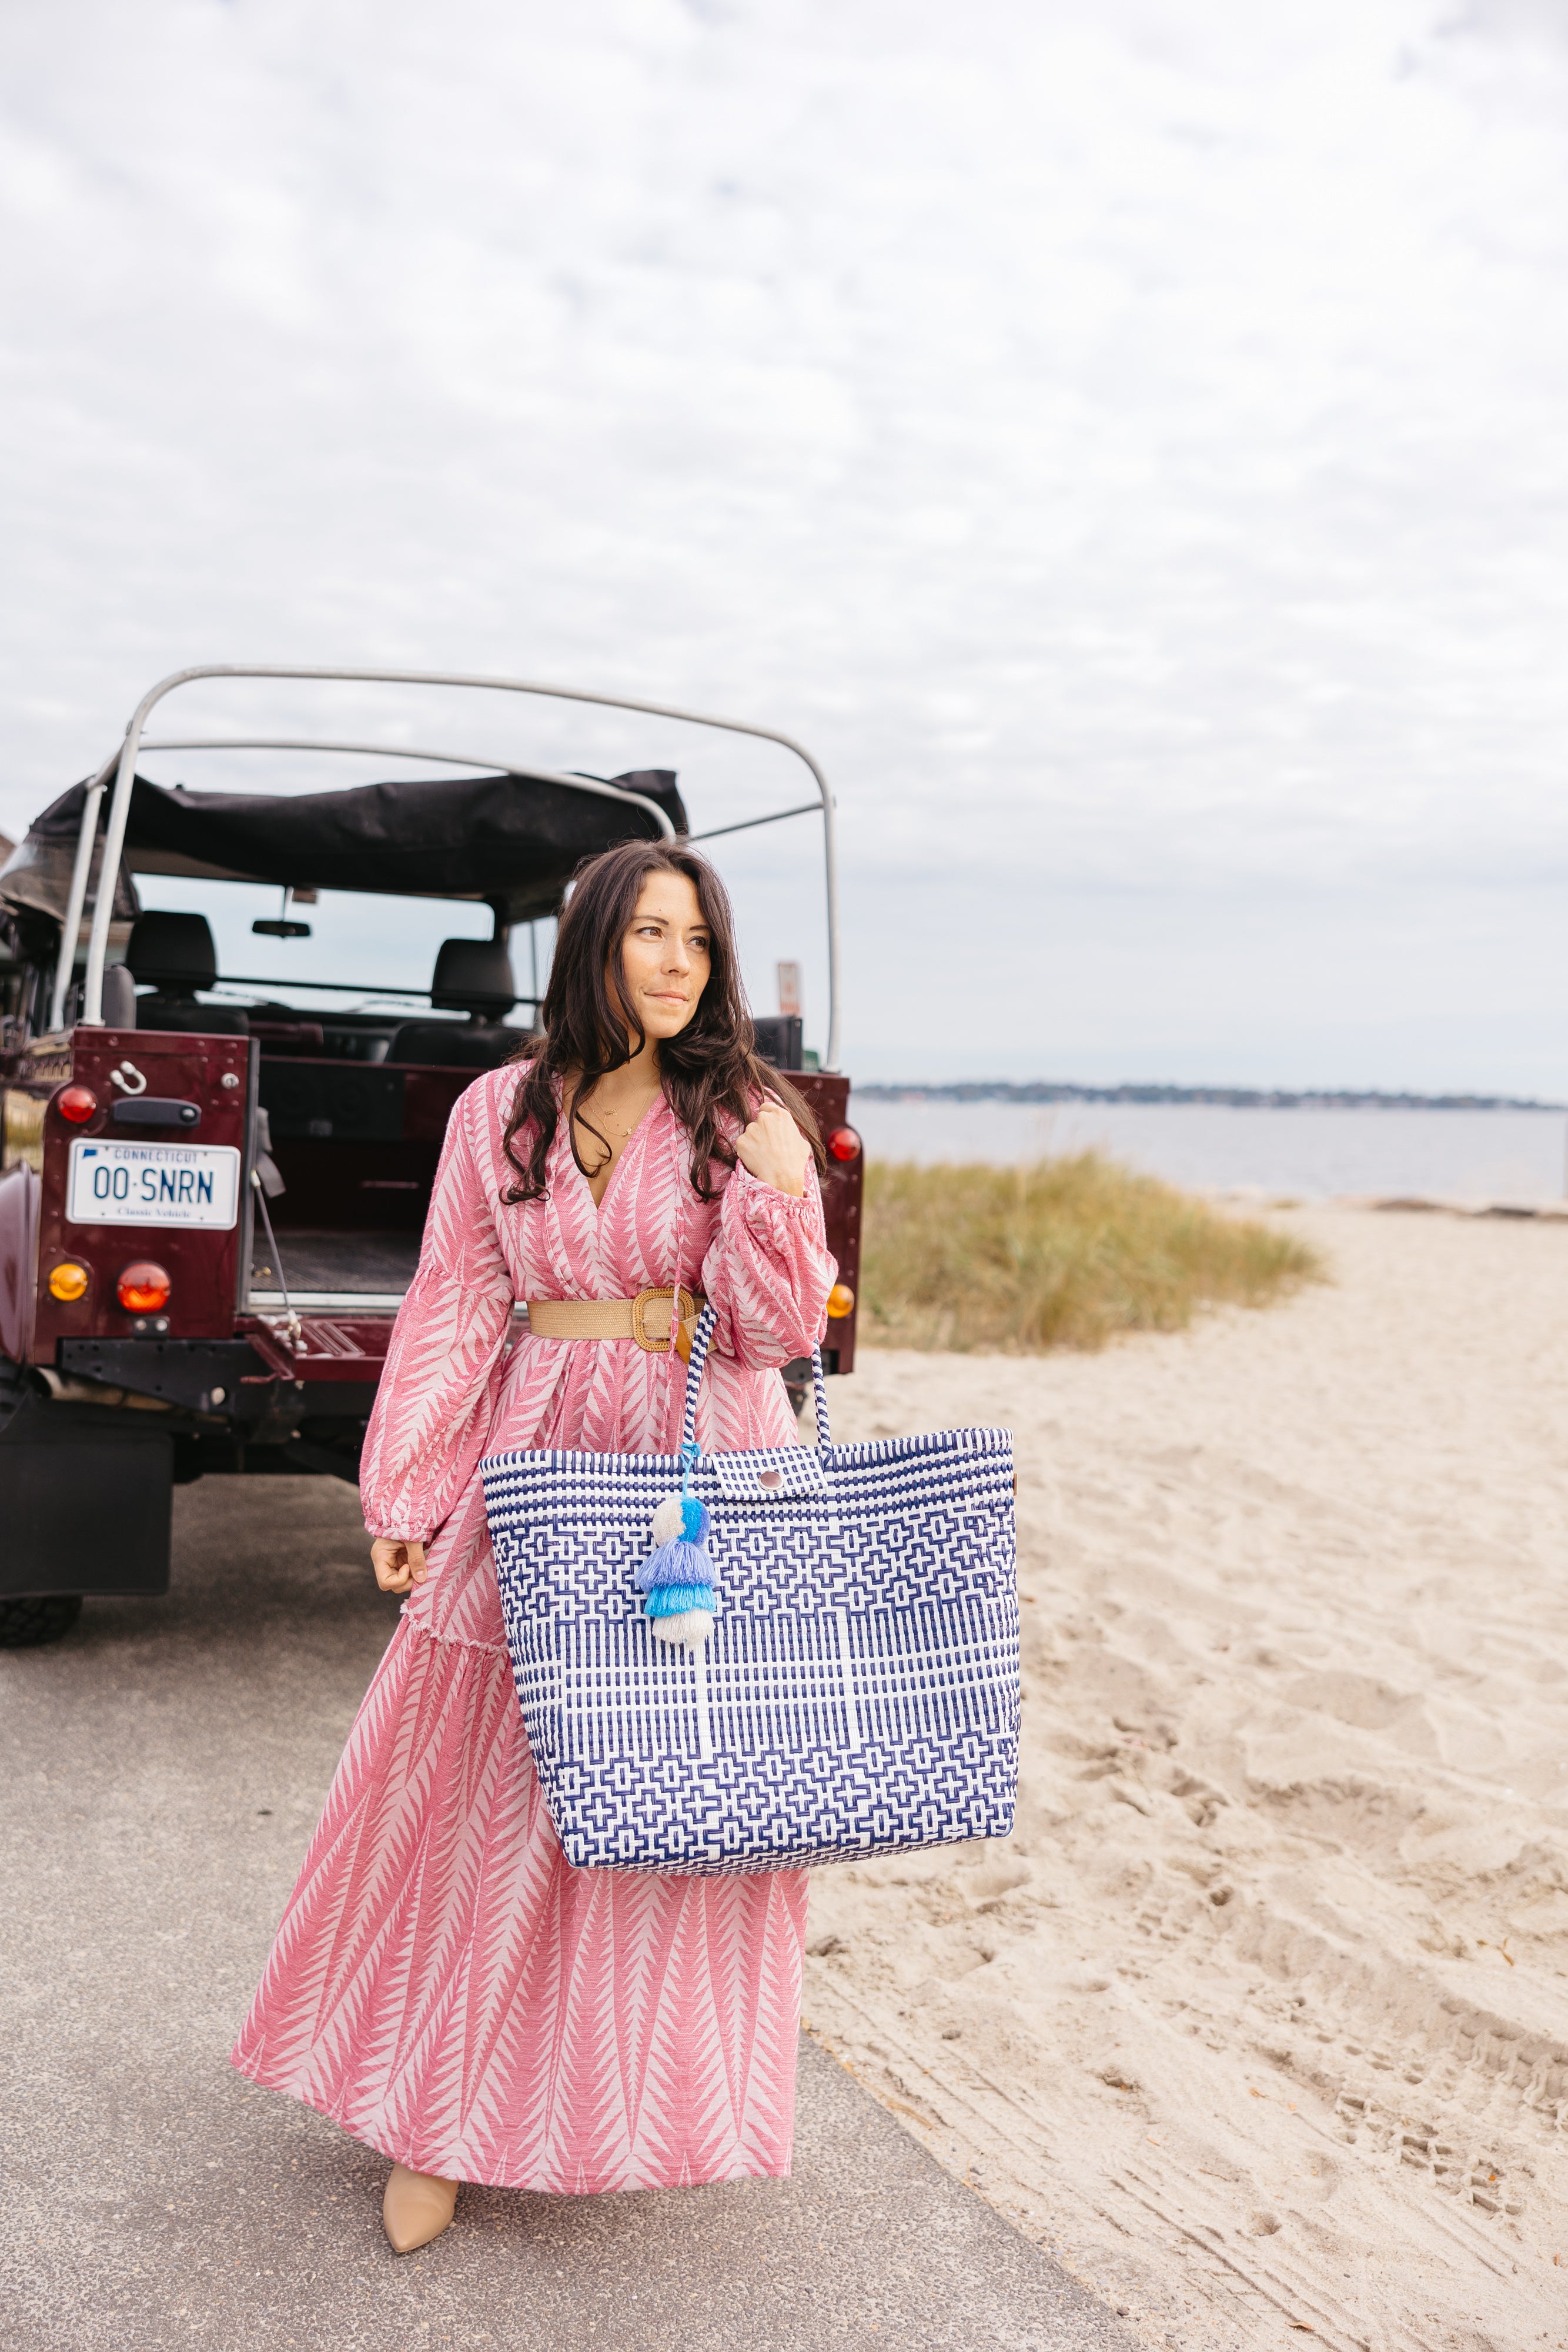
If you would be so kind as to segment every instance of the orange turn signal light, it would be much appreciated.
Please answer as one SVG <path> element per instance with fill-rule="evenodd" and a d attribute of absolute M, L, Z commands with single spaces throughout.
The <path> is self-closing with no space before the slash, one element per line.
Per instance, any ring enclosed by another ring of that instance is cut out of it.
<path fill-rule="evenodd" d="M 826 1313 L 831 1319 L 841 1319 L 849 1316 L 854 1310 L 856 1297 L 854 1290 L 847 1285 L 837 1282 L 831 1290 L 826 1304 Z"/>
<path fill-rule="evenodd" d="M 63 1088 L 55 1098 L 55 1106 L 61 1117 L 70 1123 L 80 1125 L 90 1119 L 98 1110 L 98 1100 L 91 1089 L 82 1085 L 71 1085 Z"/>
<path fill-rule="evenodd" d="M 851 1162 L 860 1156 L 862 1147 L 862 1139 L 852 1128 L 846 1126 L 832 1130 L 828 1137 L 826 1146 L 829 1157 L 841 1163 Z"/>
<path fill-rule="evenodd" d="M 169 1274 L 155 1262 L 141 1261 L 127 1266 L 120 1275 L 117 1285 L 117 1294 L 120 1306 L 129 1312 L 137 1314 L 156 1313 L 168 1304 L 172 1286 Z"/>
<path fill-rule="evenodd" d="M 89 1288 L 90 1277 L 89 1269 L 78 1262 L 64 1261 L 55 1266 L 47 1277 L 47 1288 L 52 1297 L 60 1303 L 73 1303 L 80 1299 Z"/>

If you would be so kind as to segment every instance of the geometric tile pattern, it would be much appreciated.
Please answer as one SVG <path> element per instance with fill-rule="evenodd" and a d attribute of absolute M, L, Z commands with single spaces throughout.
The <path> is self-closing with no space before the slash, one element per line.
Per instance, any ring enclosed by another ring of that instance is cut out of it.
<path fill-rule="evenodd" d="M 537 1769 L 567 1857 L 577 1865 L 711 1874 L 743 1873 L 1010 1832 L 1016 1792 L 1019 1693 L 1011 1436 L 1006 1430 L 971 1429 L 818 1451 L 821 1486 L 813 1492 L 769 1494 L 734 1473 L 747 1456 L 704 1456 L 690 1482 L 709 1510 L 719 1613 L 705 1650 L 675 1651 L 651 1639 L 635 1581 L 654 1507 L 681 1479 L 679 1456 L 609 1456 L 556 1450 L 495 1454 L 482 1464 L 487 1514 L 518 1697 Z"/>

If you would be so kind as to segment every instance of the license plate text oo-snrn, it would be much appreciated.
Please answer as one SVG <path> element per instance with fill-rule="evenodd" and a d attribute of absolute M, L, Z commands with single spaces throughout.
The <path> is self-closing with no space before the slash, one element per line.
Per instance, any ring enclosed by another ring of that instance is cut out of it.
<path fill-rule="evenodd" d="M 74 1223 L 232 1229 L 237 1222 L 241 1154 L 232 1147 L 80 1140 L 71 1146 L 66 1215 Z"/>

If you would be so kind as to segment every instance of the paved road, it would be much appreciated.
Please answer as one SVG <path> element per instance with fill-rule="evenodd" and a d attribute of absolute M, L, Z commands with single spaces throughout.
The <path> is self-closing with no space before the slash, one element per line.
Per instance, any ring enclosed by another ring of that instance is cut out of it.
<path fill-rule="evenodd" d="M 920 2352 L 1134 2347 L 1118 2318 L 935 2166 L 881 2107 L 814 2044 L 803 2045 L 796 2171 L 790 2182 L 579 2200 L 466 2189 L 452 2232 L 418 2256 L 393 2258 L 378 2227 L 383 2163 L 314 2115 L 245 2084 L 225 2063 L 357 1701 L 392 1626 L 393 1607 L 371 1586 L 354 1495 L 328 1480 L 211 1481 L 177 1496 L 174 1589 L 166 1602 L 89 1602 L 78 1632 L 54 1649 L 0 1654 L 0 1949 L 5 2014 L 0 2049 L 0 2344 L 6 2352 L 117 2352 L 175 2346 L 221 2352 L 422 2352 L 435 2346 L 791 2352 L 886 2343 Z"/>

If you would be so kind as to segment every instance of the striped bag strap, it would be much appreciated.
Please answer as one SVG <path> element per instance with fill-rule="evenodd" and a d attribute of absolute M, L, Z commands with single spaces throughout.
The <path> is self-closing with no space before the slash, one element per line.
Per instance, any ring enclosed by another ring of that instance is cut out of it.
<path fill-rule="evenodd" d="M 682 1462 L 687 1468 L 701 1457 L 695 1433 L 697 1395 L 703 1371 L 716 1323 L 716 1307 L 710 1301 L 705 1307 L 694 1332 L 685 1375 L 685 1408 L 680 1452 Z M 813 1345 L 811 1356 L 818 1446 L 825 1452 L 831 1445 L 828 1401 L 820 1345 Z"/>

